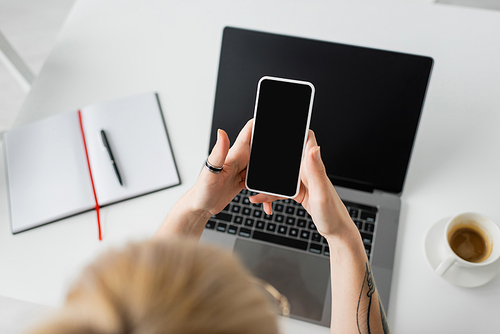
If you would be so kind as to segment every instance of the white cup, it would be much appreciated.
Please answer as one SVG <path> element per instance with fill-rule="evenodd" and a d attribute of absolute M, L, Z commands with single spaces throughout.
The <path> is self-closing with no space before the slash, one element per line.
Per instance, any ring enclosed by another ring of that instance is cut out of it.
<path fill-rule="evenodd" d="M 461 267 L 468 268 L 479 268 L 490 264 L 496 261 L 500 256 L 500 228 L 488 217 L 481 214 L 468 212 L 470 213 L 462 213 L 451 218 L 446 225 L 444 231 L 444 241 L 447 255 L 445 259 L 436 267 L 435 271 L 439 276 L 443 275 L 451 266 L 455 264 Z M 480 235 L 485 239 L 486 245 L 486 250 L 485 255 L 480 261 L 476 262 L 467 261 L 455 253 L 450 244 L 450 241 L 455 231 L 464 227 L 470 227 L 479 232 Z"/>

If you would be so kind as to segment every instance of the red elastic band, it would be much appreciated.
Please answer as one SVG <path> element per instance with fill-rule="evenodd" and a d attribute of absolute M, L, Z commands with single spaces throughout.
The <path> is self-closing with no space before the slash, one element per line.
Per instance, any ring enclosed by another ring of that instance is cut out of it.
<path fill-rule="evenodd" d="M 78 114 L 79 118 L 80 126 L 81 131 L 85 150 L 88 168 L 92 186 L 95 202 L 96 205 L 95 208 L 97 215 L 98 227 L 99 239 L 101 242 L 102 238 L 101 232 L 100 215 L 99 210 L 100 206 L 99 206 L 96 194 L 95 186 L 94 185 L 92 173 L 88 154 L 84 131 L 83 128 L 82 120 L 81 116 L 81 112 L 82 111 L 78 110 Z"/>

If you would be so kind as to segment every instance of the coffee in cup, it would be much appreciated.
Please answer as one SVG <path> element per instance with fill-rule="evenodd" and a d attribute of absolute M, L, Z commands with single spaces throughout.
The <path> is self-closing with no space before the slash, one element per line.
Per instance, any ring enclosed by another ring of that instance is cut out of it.
<path fill-rule="evenodd" d="M 454 253 L 464 260 L 470 262 L 479 263 L 488 258 L 491 253 L 492 245 L 484 231 L 479 227 L 475 221 L 472 221 L 453 226 L 448 234 L 448 242 Z"/>
<path fill-rule="evenodd" d="M 500 257 L 500 229 L 489 217 L 476 213 L 463 213 L 451 218 L 446 225 L 444 233 L 444 241 L 447 254 L 446 258 L 437 266 L 435 271 L 438 275 L 442 275 L 453 265 L 469 268 L 476 268 L 491 264 Z"/>

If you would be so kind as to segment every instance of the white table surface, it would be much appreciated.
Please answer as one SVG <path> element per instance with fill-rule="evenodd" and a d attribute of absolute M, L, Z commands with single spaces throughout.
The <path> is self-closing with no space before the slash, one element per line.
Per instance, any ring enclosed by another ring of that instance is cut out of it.
<path fill-rule="evenodd" d="M 244 1 L 80 0 L 75 5 L 48 59 L 23 106 L 16 126 L 56 113 L 71 110 L 102 100 L 148 91 L 158 91 L 182 182 L 180 186 L 104 208 L 102 212 L 104 241 L 98 242 L 95 212 L 86 213 L 17 235 L 11 235 L 4 165 L 0 164 L 0 295 L 52 306 L 62 305 L 67 287 L 87 262 L 107 248 L 150 237 L 157 229 L 173 204 L 195 181 L 207 154 L 222 32 L 226 25 L 430 56 L 434 58 L 435 65 L 404 189 L 388 319 L 394 333 L 434 333 L 497 332 L 500 324 L 500 274 L 483 287 L 470 289 L 453 286 L 434 274 L 426 262 L 423 250 L 425 232 L 439 219 L 466 211 L 481 212 L 500 222 L 500 62 L 500 13 L 496 12 L 404 1 L 375 0 L 323 1 L 270 1 L 252 0 Z M 296 333 L 303 332 L 326 333 L 326 328 L 289 320 L 285 332 Z"/>

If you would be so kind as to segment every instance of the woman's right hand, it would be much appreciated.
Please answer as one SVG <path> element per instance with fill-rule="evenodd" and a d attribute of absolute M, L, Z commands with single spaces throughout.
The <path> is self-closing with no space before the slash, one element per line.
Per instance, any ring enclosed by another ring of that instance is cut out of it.
<path fill-rule="evenodd" d="M 302 204 L 307 211 L 311 215 L 319 233 L 326 237 L 340 234 L 345 228 L 352 229 L 353 223 L 345 206 L 339 197 L 335 189 L 327 176 L 325 167 L 321 159 L 320 152 L 320 148 L 317 144 L 313 130 L 309 130 L 309 134 L 301 167 L 300 176 L 301 181 L 299 193 L 294 200 Z M 263 203 L 264 210 L 269 214 L 272 212 L 272 201 L 282 198 L 264 194 L 257 194 L 250 198 L 251 202 L 256 203 Z"/>
<path fill-rule="evenodd" d="M 294 199 L 303 205 L 312 217 L 319 233 L 327 239 L 331 256 L 330 261 L 332 303 L 331 332 L 357 332 L 361 330 L 373 333 L 389 333 L 385 315 L 373 278 L 362 240 L 356 226 L 352 221 L 346 208 L 329 179 L 320 155 L 320 149 L 316 142 L 314 133 L 310 130 L 301 167 L 300 177 L 301 181 L 299 195 Z M 262 202 L 267 213 L 270 209 L 272 201 L 280 198 L 262 194 L 257 194 L 249 199 L 253 202 Z"/>

